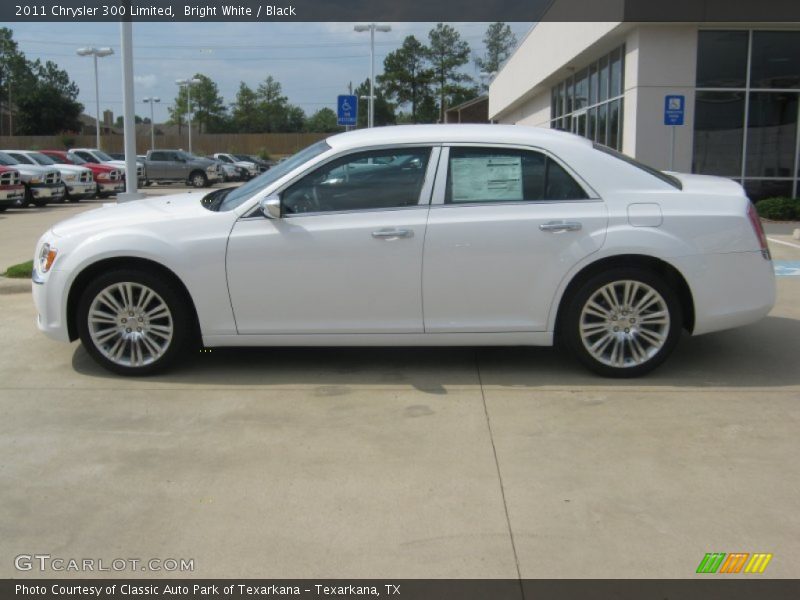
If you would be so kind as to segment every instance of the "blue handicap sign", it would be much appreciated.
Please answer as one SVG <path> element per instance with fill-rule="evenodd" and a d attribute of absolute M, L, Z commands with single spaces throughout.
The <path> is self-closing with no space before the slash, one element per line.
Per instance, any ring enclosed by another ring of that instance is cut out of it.
<path fill-rule="evenodd" d="M 358 102 L 357 97 L 354 95 L 339 95 L 337 99 L 337 121 L 339 126 L 357 126 Z"/>
<path fill-rule="evenodd" d="M 664 116 L 664 125 L 671 126 L 680 126 L 684 124 L 685 102 L 685 95 L 668 95 L 665 97 Z"/>

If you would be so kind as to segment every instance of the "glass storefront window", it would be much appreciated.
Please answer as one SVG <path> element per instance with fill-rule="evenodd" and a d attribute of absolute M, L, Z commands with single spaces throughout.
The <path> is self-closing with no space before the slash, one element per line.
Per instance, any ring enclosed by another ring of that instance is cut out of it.
<path fill-rule="evenodd" d="M 598 106 L 597 128 L 596 141 L 601 144 L 607 145 L 607 137 L 606 133 L 607 129 L 607 114 L 608 104 L 602 104 Z"/>
<path fill-rule="evenodd" d="M 746 86 L 748 42 L 748 31 L 716 31 L 699 31 L 696 83 L 697 87 L 728 87 L 741 88 Z"/>
<path fill-rule="evenodd" d="M 610 75 L 610 97 L 618 96 L 622 94 L 622 58 L 619 49 L 612 52 L 611 56 Z"/>
<path fill-rule="evenodd" d="M 696 92 L 693 163 L 692 172 L 731 177 L 740 177 L 741 171 L 745 96 L 744 92 L 703 92 Z"/>
<path fill-rule="evenodd" d="M 612 148 L 619 148 L 619 139 L 618 135 L 620 112 L 620 100 L 616 100 L 608 104 L 608 124 L 607 145 Z"/>
<path fill-rule="evenodd" d="M 622 101 L 621 97 L 624 92 L 624 72 L 625 50 L 624 46 L 620 46 L 552 87 L 551 100 L 555 106 L 551 106 L 551 128 L 566 130 L 620 149 L 622 141 Z M 559 96 L 563 96 L 564 100 L 560 101 Z M 613 131 L 609 130 L 609 126 L 613 127 Z"/>
<path fill-rule="evenodd" d="M 798 94 L 778 92 L 751 92 L 749 103 L 745 176 L 750 177 L 794 177 L 798 107 Z"/>
<path fill-rule="evenodd" d="M 758 88 L 792 89 L 800 87 L 800 31 L 754 31 L 752 42 L 751 77 L 750 88 Z"/>
<path fill-rule="evenodd" d="M 609 89 L 608 85 L 609 79 L 609 75 L 608 58 L 604 56 L 599 60 L 599 78 L 600 82 L 599 87 L 599 101 L 602 102 L 608 99 L 609 95 Z"/>
<path fill-rule="evenodd" d="M 588 89 L 589 85 L 588 78 L 588 71 L 585 69 L 576 74 L 575 81 L 575 110 L 579 110 L 588 106 Z"/>
<path fill-rule="evenodd" d="M 774 197 L 792 197 L 793 184 L 791 180 L 754 180 L 745 180 L 744 187 L 748 197 L 755 202 L 762 199 Z"/>

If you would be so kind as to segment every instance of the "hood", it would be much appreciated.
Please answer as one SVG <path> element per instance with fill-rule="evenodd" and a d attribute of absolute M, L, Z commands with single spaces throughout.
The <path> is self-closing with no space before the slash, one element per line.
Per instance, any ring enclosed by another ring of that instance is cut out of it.
<path fill-rule="evenodd" d="M 208 191 L 184 193 L 120 203 L 108 203 L 97 209 L 84 212 L 56 224 L 52 229 L 54 236 L 61 237 L 83 234 L 95 234 L 113 228 L 129 228 L 154 223 L 215 214 L 202 206 L 201 201 Z"/>
<path fill-rule="evenodd" d="M 58 170 L 63 176 L 69 174 L 80 175 L 87 172 L 91 173 L 90 169 L 75 165 L 71 165 L 56 163 L 58 164 L 52 165 L 52 168 Z"/>
<path fill-rule="evenodd" d="M 676 178 L 681 182 L 683 191 L 696 194 L 729 195 L 739 197 L 743 197 L 747 195 L 741 185 L 731 179 L 717 176 L 690 174 L 674 172 L 665 172 L 669 175 Z"/>
<path fill-rule="evenodd" d="M 59 171 L 54 167 L 48 167 L 37 165 L 33 165 L 22 163 L 20 163 L 9 167 L 15 169 L 24 175 L 35 176 L 40 176 L 55 171 Z"/>

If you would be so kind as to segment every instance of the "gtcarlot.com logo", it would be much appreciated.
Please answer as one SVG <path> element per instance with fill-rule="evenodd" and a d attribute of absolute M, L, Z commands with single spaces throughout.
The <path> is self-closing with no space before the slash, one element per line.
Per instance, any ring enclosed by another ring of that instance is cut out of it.
<path fill-rule="evenodd" d="M 71 558 L 53 557 L 48 554 L 20 554 L 15 557 L 14 566 L 19 571 L 28 571 L 37 570 L 41 572 L 49 571 L 60 572 L 119 572 L 123 571 L 138 572 L 146 571 L 159 572 L 189 572 L 194 571 L 194 559 L 174 558 L 150 558 L 146 559 L 136 558 L 116 558 L 112 559 L 92 558 Z"/>
<path fill-rule="evenodd" d="M 716 574 L 763 573 L 774 555 L 770 553 L 707 553 L 701 561 L 697 568 L 696 573 L 707 574 Z"/>

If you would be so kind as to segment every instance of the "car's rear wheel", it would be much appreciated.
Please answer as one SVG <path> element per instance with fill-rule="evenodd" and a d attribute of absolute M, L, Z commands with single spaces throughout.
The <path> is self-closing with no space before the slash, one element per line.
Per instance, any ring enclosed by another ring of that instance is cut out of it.
<path fill-rule="evenodd" d="M 673 350 L 680 337 L 683 319 L 680 301 L 670 286 L 658 274 L 639 268 L 618 268 L 596 275 L 582 284 L 575 295 L 568 302 L 562 332 L 568 346 L 581 362 L 598 374 L 611 377 L 634 377 L 647 373 L 661 364 Z"/>
<path fill-rule="evenodd" d="M 98 277 L 88 285 L 78 305 L 78 329 L 82 343 L 89 353 L 100 365 L 113 372 L 125 375 L 147 375 L 163 370 L 176 360 L 189 340 L 191 330 L 188 309 L 177 285 L 141 271 L 133 270 L 118 270 Z"/>
<path fill-rule="evenodd" d="M 192 186 L 196 188 L 200 188 L 208 186 L 208 180 L 205 174 L 201 172 L 197 171 L 191 174 L 189 180 Z"/>

